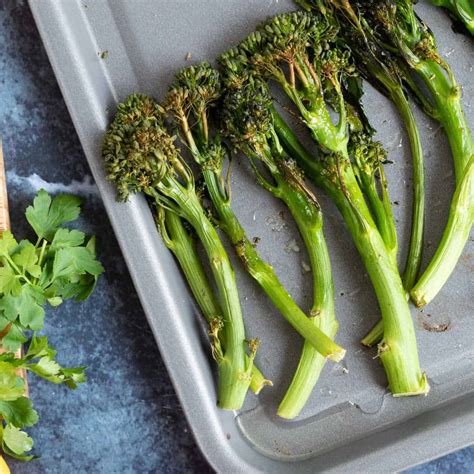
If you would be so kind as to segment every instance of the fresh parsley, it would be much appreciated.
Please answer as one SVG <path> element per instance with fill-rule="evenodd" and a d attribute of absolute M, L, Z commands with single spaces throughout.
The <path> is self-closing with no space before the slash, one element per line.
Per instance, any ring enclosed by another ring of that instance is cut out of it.
<path fill-rule="evenodd" d="M 78 219 L 80 212 L 80 201 L 76 196 L 58 195 L 52 198 L 45 190 L 40 190 L 31 205 L 26 210 L 26 218 L 36 234 L 36 242 L 22 240 L 18 242 L 10 231 L 4 231 L 0 236 L 0 350 L 0 447 L 4 453 L 21 460 L 29 460 L 33 458 L 29 453 L 33 446 L 33 441 L 22 429 L 38 422 L 38 414 L 33 408 L 31 400 L 25 396 L 26 387 L 24 379 L 20 376 L 22 372 L 31 372 L 55 384 L 63 384 L 73 389 L 85 380 L 85 367 L 63 368 L 56 360 L 56 352 L 49 344 L 46 336 L 38 336 L 36 332 L 44 329 L 45 307 L 57 307 L 66 299 L 74 298 L 77 302 L 86 299 L 94 289 L 99 276 L 104 270 L 95 253 L 95 237 L 87 238 L 83 232 L 75 229 L 68 229 L 63 225 Z M 26 354 L 19 358 L 14 354 L 31 336 Z"/>

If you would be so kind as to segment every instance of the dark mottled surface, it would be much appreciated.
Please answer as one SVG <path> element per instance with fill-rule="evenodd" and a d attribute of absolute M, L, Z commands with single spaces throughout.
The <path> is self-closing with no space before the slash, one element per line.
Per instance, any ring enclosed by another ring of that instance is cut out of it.
<path fill-rule="evenodd" d="M 13 473 L 56 473 L 197 472 L 201 473 L 211 471 L 195 444 L 148 326 L 88 168 L 87 164 L 29 10 L 26 3 L 0 0 L 0 129 L 5 155 L 13 230 L 23 237 L 27 231 L 23 217 L 24 209 L 39 188 L 80 194 L 84 200 L 84 213 L 80 225 L 98 237 L 98 252 L 107 272 L 92 297 L 84 304 L 66 304 L 48 314 L 47 332 L 60 353 L 60 360 L 66 365 L 88 365 L 89 382 L 74 392 L 31 378 L 31 396 L 41 416 L 41 422 L 30 431 L 36 442 L 36 451 L 42 458 L 29 464 L 11 463 Z M 474 448 L 468 448 L 415 469 L 412 473 L 474 473 Z"/>

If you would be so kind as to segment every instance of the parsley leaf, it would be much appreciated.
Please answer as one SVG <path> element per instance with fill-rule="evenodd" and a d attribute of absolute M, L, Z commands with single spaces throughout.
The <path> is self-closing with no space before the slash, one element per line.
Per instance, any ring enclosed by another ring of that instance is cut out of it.
<path fill-rule="evenodd" d="M 11 267 L 7 263 L 2 267 L 0 267 L 0 291 L 6 294 L 10 294 L 10 293 L 18 295 L 21 291 L 21 283 L 18 277 Z"/>
<path fill-rule="evenodd" d="M 45 190 L 41 189 L 38 193 L 33 202 L 33 206 L 29 206 L 26 210 L 26 217 L 28 221 L 37 234 L 38 238 L 45 238 L 49 241 L 53 240 L 54 233 L 61 224 L 73 221 L 78 218 L 80 211 L 80 199 L 74 196 L 61 194 L 56 196 L 52 199 L 50 195 Z"/>
<path fill-rule="evenodd" d="M 20 369 L 24 369 L 30 371 L 43 378 L 55 384 L 65 384 L 71 388 L 76 388 L 78 383 L 86 382 L 85 371 L 85 367 L 63 368 L 55 359 L 57 352 L 54 348 L 49 345 L 46 335 L 39 337 L 34 334 L 27 352 L 22 358 L 17 358 L 11 353 L 0 354 L 0 364 L 7 364 L 11 374 L 15 374 L 15 370 Z M 2 386 L 1 378 L 0 380 L 0 390 Z M 0 401 L 2 399 L 0 391 Z M 14 382 L 10 381 L 10 384 Z"/>
<path fill-rule="evenodd" d="M 15 366 L 7 362 L 0 361 L 0 401 L 12 401 L 23 395 L 25 390 L 24 383 L 23 379 L 17 375 Z"/>
<path fill-rule="evenodd" d="M 20 269 L 24 273 L 29 273 L 32 277 L 38 278 L 41 274 L 41 267 L 37 264 L 38 258 L 35 246 L 30 242 L 26 240 L 22 240 L 18 247 L 19 251 L 12 256 L 13 261 Z"/>
<path fill-rule="evenodd" d="M 0 256 L 2 257 L 7 256 L 16 248 L 18 244 L 12 234 L 9 230 L 8 230 L 1 232 L 0 241 Z"/>
<path fill-rule="evenodd" d="M 42 306 L 38 304 L 37 299 L 43 300 L 42 293 L 38 294 L 32 286 L 25 286 L 19 296 L 6 295 L 0 299 L 0 310 L 3 310 L 4 317 L 13 322 L 18 317 L 21 324 L 26 328 L 37 330 L 43 329 L 45 312 Z"/>
<path fill-rule="evenodd" d="M 97 281 L 97 276 L 89 275 L 90 274 L 79 275 L 79 278 L 73 278 L 72 281 L 62 281 L 61 287 L 58 287 L 58 292 L 65 298 L 71 298 L 75 297 L 75 301 L 82 301 L 88 298 L 94 289 Z"/>
<path fill-rule="evenodd" d="M 53 307 L 56 307 L 63 303 L 63 299 L 59 296 L 52 296 L 54 297 L 47 298 L 48 303 Z"/>
<path fill-rule="evenodd" d="M 1 344 L 3 349 L 10 351 L 15 352 L 20 349 L 21 345 L 27 341 L 27 338 L 24 333 L 24 330 L 19 323 L 11 323 L 8 331 L 1 340 Z"/>
<path fill-rule="evenodd" d="M 3 316 L 0 315 L 0 333 L 3 333 L 6 328 L 10 323 L 10 321 Z"/>
<path fill-rule="evenodd" d="M 9 401 L 4 401 L 0 400 L 0 414 L 6 422 L 10 423 L 20 428 L 23 427 L 32 426 L 38 422 L 38 416 L 37 411 L 33 409 L 31 400 L 24 396 L 20 396 L 19 398 Z"/>
<path fill-rule="evenodd" d="M 31 450 L 34 444 L 32 439 L 24 432 L 9 422 L 1 431 L 2 447 L 3 451 L 7 454 L 20 460 L 29 460 L 33 459 L 33 456 L 24 455 Z"/>
<path fill-rule="evenodd" d="M 50 251 L 55 250 L 66 247 L 73 247 L 80 246 L 84 241 L 85 237 L 84 233 L 75 229 L 71 230 L 64 228 L 59 228 L 56 232 L 53 239 L 51 244 Z"/>
<path fill-rule="evenodd" d="M 65 384 L 70 388 L 76 389 L 78 383 L 86 382 L 85 372 L 85 367 L 69 368 L 63 368 L 53 359 L 48 356 L 44 356 L 35 364 L 31 364 L 27 366 L 28 370 L 45 379 L 55 384 Z"/>
<path fill-rule="evenodd" d="M 58 250 L 55 255 L 53 266 L 53 278 L 64 277 L 69 277 L 75 274 L 88 273 L 95 276 L 100 275 L 104 270 L 102 265 L 96 260 L 94 255 L 86 247 L 74 247 L 70 248 L 63 248 Z"/>

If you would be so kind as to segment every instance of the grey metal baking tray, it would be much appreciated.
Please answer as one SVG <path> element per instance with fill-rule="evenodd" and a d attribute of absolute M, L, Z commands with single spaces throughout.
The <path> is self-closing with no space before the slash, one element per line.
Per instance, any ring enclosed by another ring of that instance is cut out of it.
<path fill-rule="evenodd" d="M 199 446 L 218 472 L 384 472 L 402 469 L 474 442 L 474 394 L 472 273 L 474 265 L 471 240 L 455 273 L 434 303 L 421 312 L 413 310 L 423 367 L 430 377 L 432 391 L 427 398 L 393 399 L 386 391 L 384 373 L 373 352 L 362 349 L 357 342 L 377 318 L 378 310 L 371 288 L 349 236 L 331 203 L 318 192 L 325 212 L 326 233 L 332 257 L 337 295 L 336 308 L 341 327 L 337 340 L 348 350 L 344 368 L 328 363 L 308 405 L 297 420 L 289 422 L 277 418 L 274 411 L 297 364 L 302 341 L 279 316 L 252 281 L 236 267 L 248 333 L 262 339 L 257 359 L 264 373 L 276 383 L 256 397 L 250 394 L 243 409 L 237 413 L 220 411 L 215 405 L 214 379 L 204 329 L 197 316 L 197 311 L 174 261 L 161 242 L 144 199 L 135 196 L 126 204 L 116 204 L 113 186 L 105 180 L 100 153 L 103 134 L 113 114 L 115 102 L 138 90 L 161 98 L 175 72 L 191 62 L 213 58 L 253 30 L 257 23 L 271 14 L 294 8 L 289 0 L 112 0 L 29 0 L 36 21 L 153 332 Z M 273 265 L 291 293 L 305 309 L 310 305 L 311 289 L 302 264 L 306 257 L 298 237 L 286 211 L 254 183 L 245 160 L 240 160 L 233 173 L 234 206 L 250 236 L 261 236 L 260 251 Z M 368 87 L 365 106 L 394 163 L 388 170 L 391 196 L 394 202 L 403 259 L 409 228 L 411 169 L 406 137 L 391 104 Z M 428 179 L 427 240 L 425 258 L 430 258 L 446 219 L 453 181 L 450 153 L 444 136 L 436 124 L 417 112 L 424 141 Z M 471 39 L 452 33 L 448 17 L 424 2 L 417 7 L 436 32 L 442 54 L 447 56 L 464 91 L 466 111 L 472 124 L 474 46 Z M 449 323 L 450 330 L 440 334 L 424 330 L 426 321 Z"/>

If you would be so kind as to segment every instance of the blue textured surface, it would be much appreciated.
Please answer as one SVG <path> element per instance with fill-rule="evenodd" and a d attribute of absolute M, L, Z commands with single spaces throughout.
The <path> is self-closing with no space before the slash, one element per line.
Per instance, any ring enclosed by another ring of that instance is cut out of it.
<path fill-rule="evenodd" d="M 36 451 L 42 458 L 29 464 L 11 463 L 14 473 L 50 473 L 203 472 L 211 471 L 194 442 L 147 324 L 73 127 L 29 10 L 26 3 L 0 0 L 0 135 L 3 139 L 13 228 L 22 237 L 27 231 L 23 217 L 24 210 L 38 188 L 43 187 L 52 192 L 71 192 L 83 196 L 84 204 L 81 226 L 98 237 L 98 253 L 107 271 L 93 296 L 84 304 L 69 303 L 48 314 L 47 332 L 60 354 L 60 360 L 66 365 L 88 365 L 89 382 L 74 392 L 31 378 L 30 394 L 41 417 L 40 423 L 30 431 L 36 442 Z M 413 473 L 474 473 L 474 448 L 471 447 L 412 470 Z"/>

